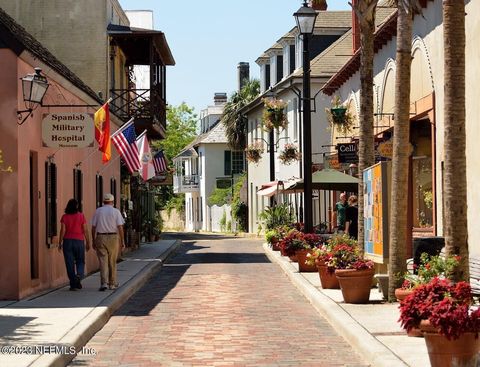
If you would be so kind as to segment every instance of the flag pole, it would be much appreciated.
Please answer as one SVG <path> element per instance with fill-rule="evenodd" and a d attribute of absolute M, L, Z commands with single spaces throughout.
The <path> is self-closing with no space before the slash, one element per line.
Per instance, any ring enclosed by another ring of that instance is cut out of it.
<path fill-rule="evenodd" d="M 87 156 L 77 163 L 76 162 L 75 167 L 77 167 L 77 168 L 85 161 L 89 158 L 97 151 L 99 151 L 95 146 L 91 148 L 92 150 Z"/>
<path fill-rule="evenodd" d="M 97 171 L 97 175 L 100 174 L 106 169 L 114 162 L 120 158 L 122 157 L 119 154 L 118 156 L 111 160 L 110 161 L 106 166 L 101 169 L 102 170 Z"/>

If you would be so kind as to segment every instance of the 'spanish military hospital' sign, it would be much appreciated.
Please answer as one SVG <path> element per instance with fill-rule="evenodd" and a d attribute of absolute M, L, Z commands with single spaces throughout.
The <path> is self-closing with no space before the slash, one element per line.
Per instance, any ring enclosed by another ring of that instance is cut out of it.
<path fill-rule="evenodd" d="M 94 128 L 93 115 L 86 113 L 55 113 L 51 114 L 45 115 L 42 122 L 42 134 L 43 146 L 55 148 L 83 148 L 93 146 L 94 140 Z"/>

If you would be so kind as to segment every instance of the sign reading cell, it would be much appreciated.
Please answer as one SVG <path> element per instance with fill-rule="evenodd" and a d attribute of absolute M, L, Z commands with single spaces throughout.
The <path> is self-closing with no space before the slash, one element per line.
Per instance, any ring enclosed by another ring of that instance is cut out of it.
<path fill-rule="evenodd" d="M 357 148 L 355 143 L 345 143 L 341 144 L 337 144 L 338 158 L 339 163 L 357 163 L 358 161 Z"/>
<path fill-rule="evenodd" d="M 54 113 L 45 115 L 42 122 L 42 134 L 43 146 L 55 148 L 79 148 L 92 147 L 94 143 L 94 128 L 93 115 L 86 113 Z"/>

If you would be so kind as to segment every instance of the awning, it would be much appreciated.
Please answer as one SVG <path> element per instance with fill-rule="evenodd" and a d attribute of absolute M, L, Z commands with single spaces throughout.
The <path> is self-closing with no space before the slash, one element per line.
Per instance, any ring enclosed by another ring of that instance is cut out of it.
<path fill-rule="evenodd" d="M 281 182 L 283 183 L 283 190 L 280 192 L 283 192 L 289 189 L 289 188 L 297 183 L 299 179 L 288 179 L 290 180 L 280 181 L 276 181 L 270 182 L 263 184 L 259 190 L 257 191 L 257 195 L 270 197 L 276 194 L 278 190 L 278 183 Z"/>
<path fill-rule="evenodd" d="M 132 65 L 150 65 L 151 61 L 150 54 L 153 46 L 161 57 L 164 65 L 175 65 L 175 61 L 163 32 L 154 30 L 138 28 L 113 24 L 109 24 L 107 28 L 108 35 L 113 38 L 115 42 L 123 51 L 127 59 L 127 64 Z"/>
<path fill-rule="evenodd" d="M 324 169 L 324 170 L 316 172 L 312 174 L 312 189 L 317 190 L 329 190 L 353 192 L 358 192 L 358 184 L 359 180 L 355 177 L 348 175 L 336 170 L 328 169 Z M 303 191 L 304 188 L 303 179 L 301 179 L 289 187 L 285 186 L 285 192 Z"/>

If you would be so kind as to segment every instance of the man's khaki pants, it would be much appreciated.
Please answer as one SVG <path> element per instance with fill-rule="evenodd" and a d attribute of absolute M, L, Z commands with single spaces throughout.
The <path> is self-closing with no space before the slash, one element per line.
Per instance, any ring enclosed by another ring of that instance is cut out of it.
<path fill-rule="evenodd" d="M 108 283 L 109 286 L 117 286 L 116 262 L 118 254 L 118 235 L 111 234 L 107 235 L 97 234 L 95 239 L 95 243 L 97 255 L 99 259 L 100 264 L 100 268 L 101 284 L 102 286 Z"/>

